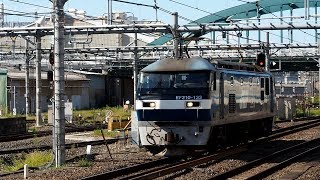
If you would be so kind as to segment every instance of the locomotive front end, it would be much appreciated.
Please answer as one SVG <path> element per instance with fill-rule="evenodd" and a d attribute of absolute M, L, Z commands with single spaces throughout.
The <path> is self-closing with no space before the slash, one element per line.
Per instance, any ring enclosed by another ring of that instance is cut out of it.
<path fill-rule="evenodd" d="M 207 145 L 208 140 L 210 136 L 211 118 L 211 100 L 209 96 L 210 72 L 204 71 L 191 71 L 187 72 L 171 71 L 166 72 L 149 72 L 141 73 L 139 79 L 139 83 L 136 104 L 136 114 L 138 121 L 138 127 L 140 141 L 143 146 L 150 150 L 155 149 L 159 150 L 165 148 L 174 147 L 176 151 L 178 147 L 191 148 Z"/>

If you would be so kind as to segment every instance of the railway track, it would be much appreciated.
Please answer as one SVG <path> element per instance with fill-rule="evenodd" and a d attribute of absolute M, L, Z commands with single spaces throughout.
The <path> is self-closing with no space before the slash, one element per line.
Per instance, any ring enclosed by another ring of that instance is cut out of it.
<path fill-rule="evenodd" d="M 116 139 L 110 139 L 94 141 L 81 142 L 75 143 L 70 143 L 65 145 L 66 149 L 76 148 L 81 147 L 86 147 L 87 145 L 91 145 L 93 146 L 107 144 L 115 143 L 115 142 L 127 140 L 127 138 L 118 138 Z M 44 146 L 32 147 L 16 149 L 0 150 L 0 155 L 9 154 L 20 153 L 27 152 L 31 152 L 36 150 L 39 151 L 51 150 L 53 146 L 49 145 L 42 145 Z"/>
<path fill-rule="evenodd" d="M 29 133 L 16 135 L 4 136 L 0 136 L 0 142 L 5 142 L 21 140 L 37 137 L 41 137 L 50 135 L 52 134 L 52 130 L 48 131 L 41 131 L 34 133 Z M 90 131 L 94 130 L 101 127 L 99 126 L 101 125 L 92 125 L 90 126 L 82 127 L 66 126 L 66 133 L 79 132 Z"/>
<path fill-rule="evenodd" d="M 143 167 L 149 167 L 150 169 L 143 168 L 139 169 L 136 168 L 132 169 L 129 167 L 122 169 L 104 173 L 97 175 L 92 176 L 83 178 L 84 179 L 106 179 L 106 178 L 110 179 L 114 178 L 121 179 L 152 179 L 165 176 L 169 174 L 187 169 L 195 166 L 207 163 L 213 161 L 218 161 L 223 158 L 232 155 L 238 154 L 243 152 L 247 150 L 250 146 L 254 145 L 268 141 L 294 133 L 315 127 L 320 125 L 320 121 L 316 120 L 305 123 L 275 131 L 272 135 L 258 139 L 258 140 L 224 150 L 222 150 L 216 154 L 204 156 L 199 158 L 193 158 L 189 160 L 186 160 L 165 166 L 160 166 L 156 164 L 152 165 L 145 166 L 144 164 L 140 165 Z M 112 172 L 113 176 L 109 176 Z M 118 176 L 114 176 L 114 175 L 118 174 Z"/>
<path fill-rule="evenodd" d="M 316 151 L 320 149 L 320 145 L 317 145 L 320 143 L 320 139 L 315 139 L 310 141 L 304 142 L 298 144 L 279 151 L 273 153 L 269 155 L 252 161 L 244 165 L 221 174 L 215 176 L 209 179 L 213 180 L 226 179 L 235 177 L 235 179 L 248 179 L 252 180 L 265 178 L 270 175 L 295 162 L 298 159 L 307 156 Z M 244 176 L 240 175 L 243 174 L 255 168 L 263 166 L 266 163 L 271 160 L 277 164 L 264 168 L 262 167 L 263 170 L 254 173 L 254 175 Z M 276 161 L 280 158 L 278 162 Z"/>
<path fill-rule="evenodd" d="M 171 173 L 185 169 L 194 166 L 198 164 L 202 164 L 210 161 L 222 159 L 228 156 L 242 152 L 246 150 L 246 147 L 243 146 L 241 147 L 229 149 L 219 153 L 203 156 L 199 158 L 192 158 L 186 160 L 182 158 L 181 159 L 171 158 L 166 158 L 165 161 L 161 160 L 153 161 L 148 163 L 142 164 L 137 165 L 133 167 L 129 167 L 96 175 L 88 177 L 83 178 L 83 180 L 96 179 L 106 179 L 106 178 L 110 179 L 114 178 L 123 180 L 128 179 L 151 179 L 166 175 Z M 149 168 L 153 166 L 155 168 Z"/>

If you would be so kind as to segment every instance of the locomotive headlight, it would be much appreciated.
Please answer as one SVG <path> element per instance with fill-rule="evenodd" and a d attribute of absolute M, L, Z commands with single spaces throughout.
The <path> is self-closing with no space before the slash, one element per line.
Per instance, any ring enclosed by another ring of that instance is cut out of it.
<path fill-rule="evenodd" d="M 156 103 L 154 102 L 143 102 L 143 107 L 148 107 L 155 108 L 156 107 Z"/>
<path fill-rule="evenodd" d="M 156 105 L 156 103 L 154 102 L 150 102 L 150 107 L 155 107 Z"/>
<path fill-rule="evenodd" d="M 187 107 L 193 107 L 193 102 L 188 102 L 186 103 Z"/>
<path fill-rule="evenodd" d="M 186 102 L 186 107 L 190 108 L 193 107 L 200 107 L 200 102 L 194 102 L 188 101 L 190 102 Z"/>

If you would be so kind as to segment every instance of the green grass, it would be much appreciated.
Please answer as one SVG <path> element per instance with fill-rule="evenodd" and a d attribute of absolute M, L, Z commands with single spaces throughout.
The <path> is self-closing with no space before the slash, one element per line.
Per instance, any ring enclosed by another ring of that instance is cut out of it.
<path fill-rule="evenodd" d="M 299 107 L 296 110 L 296 117 L 312 116 L 320 116 L 320 109 L 318 108 L 312 108 L 306 109 L 304 110 L 303 108 Z"/>
<path fill-rule="evenodd" d="M 113 117 L 118 117 L 124 120 L 126 120 L 131 116 L 131 112 L 130 110 L 126 111 L 124 111 L 122 106 L 118 106 L 116 107 L 107 107 L 98 109 L 86 110 L 74 110 L 73 113 L 73 119 L 80 122 L 83 121 L 89 121 L 101 122 L 105 120 L 107 110 L 111 110 L 113 113 Z M 78 117 L 82 116 L 81 117 L 81 118 Z"/>
<path fill-rule="evenodd" d="M 113 131 L 103 130 L 103 133 L 105 137 L 110 137 L 114 138 L 118 136 L 119 136 L 119 132 L 115 131 Z M 94 136 L 102 136 L 101 131 L 100 129 L 96 129 L 98 130 L 94 130 L 93 133 Z"/>
<path fill-rule="evenodd" d="M 36 151 L 29 154 L 25 154 L 19 157 L 16 157 L 12 158 L 12 160 L 10 164 L 5 164 L 3 160 L 1 161 L 1 165 L 5 171 L 6 172 L 13 172 L 23 168 L 24 164 L 28 164 L 29 167 L 39 167 L 43 166 L 51 161 L 52 161 L 52 152 L 48 151 Z"/>
<path fill-rule="evenodd" d="M 309 111 L 309 116 L 319 116 L 320 114 L 320 109 L 316 108 L 310 108 Z"/>
<path fill-rule="evenodd" d="M 101 122 L 105 120 L 106 112 L 107 110 L 111 110 L 113 113 L 113 117 L 117 117 L 117 119 L 127 120 L 131 115 L 131 113 L 130 109 L 126 111 L 124 110 L 122 106 L 110 107 L 106 107 L 98 109 L 80 110 L 73 110 L 73 120 L 77 122 L 83 123 L 85 122 L 79 122 L 82 120 L 83 121 L 90 122 L 92 121 L 97 122 Z M 4 114 L 0 117 L 1 118 L 20 117 L 22 117 L 26 115 L 24 114 L 17 114 L 17 116 L 13 116 L 12 114 L 8 113 Z M 26 118 L 26 120 L 36 120 L 36 116 L 34 115 L 28 115 Z M 49 113 L 45 112 L 41 114 L 41 115 L 43 119 L 48 119 L 48 114 Z M 79 115 L 81 116 L 81 120 L 80 120 Z"/>
<path fill-rule="evenodd" d="M 92 165 L 92 162 L 89 160 L 85 158 L 83 158 L 79 160 L 78 163 L 80 167 L 88 167 Z"/>

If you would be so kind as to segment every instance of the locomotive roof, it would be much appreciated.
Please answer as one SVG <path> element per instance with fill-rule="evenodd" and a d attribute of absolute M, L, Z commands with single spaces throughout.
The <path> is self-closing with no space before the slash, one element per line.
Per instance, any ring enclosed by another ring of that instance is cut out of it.
<path fill-rule="evenodd" d="M 181 58 L 183 59 L 177 58 L 168 58 L 160 60 L 157 61 L 147 66 L 140 71 L 142 72 L 153 72 L 178 71 L 195 71 L 208 70 L 212 70 L 216 68 L 207 60 L 200 57 L 194 57 L 192 58 Z"/>

